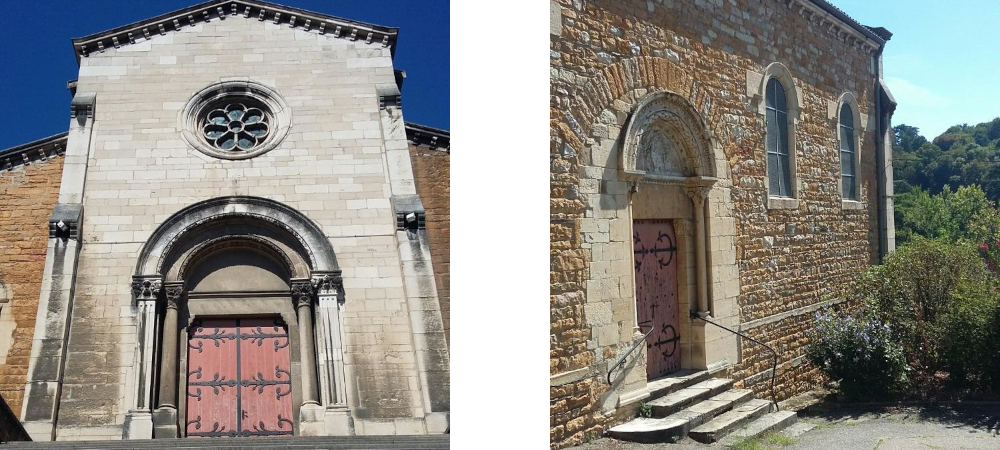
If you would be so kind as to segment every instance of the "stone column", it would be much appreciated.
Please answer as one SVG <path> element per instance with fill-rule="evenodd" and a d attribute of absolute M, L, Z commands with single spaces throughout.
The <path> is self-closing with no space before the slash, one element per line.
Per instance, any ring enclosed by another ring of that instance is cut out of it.
<path fill-rule="evenodd" d="M 310 279 L 296 279 L 291 281 L 291 292 L 297 308 L 298 319 L 301 378 L 301 385 L 303 403 L 300 408 L 300 434 L 305 435 L 325 435 L 323 420 L 323 408 L 319 404 L 316 386 L 316 373 L 315 360 L 316 356 L 314 340 L 313 315 L 313 306 L 314 289 Z"/>
<path fill-rule="evenodd" d="M 344 363 L 341 309 L 344 299 L 344 294 L 340 271 L 326 273 L 314 272 L 312 276 L 313 286 L 318 296 L 319 310 L 317 328 L 320 383 L 323 395 L 325 426 L 328 435 L 342 436 L 355 435 L 353 421 L 347 401 Z"/>
<path fill-rule="evenodd" d="M 692 201 L 692 205 L 696 229 L 696 236 L 695 240 L 696 252 L 697 294 L 697 311 L 699 315 L 706 316 L 710 316 L 708 301 L 708 283 L 707 250 L 708 242 L 706 238 L 705 209 L 708 196 L 708 188 L 700 186 L 687 188 L 687 194 Z"/>
<path fill-rule="evenodd" d="M 96 95 L 91 93 L 78 92 L 71 101 L 70 121 L 58 200 L 48 224 L 49 238 L 28 368 L 21 418 L 24 427 L 34 441 L 52 441 L 56 439 L 55 425 L 57 421 L 63 380 L 66 349 L 69 331 L 79 252 L 82 246 L 81 231 L 84 215 L 82 202 L 93 127 Z"/>
<path fill-rule="evenodd" d="M 164 285 L 166 296 L 162 340 L 159 394 L 159 403 L 153 414 L 154 432 L 154 438 L 179 438 L 179 428 L 177 418 L 177 392 L 178 364 L 178 304 L 183 293 L 183 282 L 171 282 Z"/>
<path fill-rule="evenodd" d="M 123 439 L 152 439 L 153 435 L 152 410 L 154 406 L 152 402 L 155 373 L 155 345 L 158 337 L 157 300 L 162 289 L 162 281 L 158 275 L 154 277 L 134 277 L 131 286 L 136 307 L 137 337 L 135 346 L 134 375 L 131 381 L 134 385 L 132 406 L 126 416 Z"/>

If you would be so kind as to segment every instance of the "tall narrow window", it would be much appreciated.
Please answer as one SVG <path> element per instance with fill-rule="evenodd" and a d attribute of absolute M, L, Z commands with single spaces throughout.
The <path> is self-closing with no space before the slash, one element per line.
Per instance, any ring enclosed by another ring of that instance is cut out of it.
<path fill-rule="evenodd" d="M 856 169 L 855 162 L 856 154 L 854 134 L 854 128 L 853 111 L 847 103 L 843 103 L 840 112 L 840 120 L 839 129 L 842 182 L 841 183 L 843 199 L 848 200 L 857 200 Z"/>
<path fill-rule="evenodd" d="M 767 169 L 770 195 L 778 197 L 792 197 L 790 167 L 788 124 L 788 113 L 786 103 L 785 87 L 775 78 L 771 78 L 768 82 L 766 88 L 766 135 Z"/>

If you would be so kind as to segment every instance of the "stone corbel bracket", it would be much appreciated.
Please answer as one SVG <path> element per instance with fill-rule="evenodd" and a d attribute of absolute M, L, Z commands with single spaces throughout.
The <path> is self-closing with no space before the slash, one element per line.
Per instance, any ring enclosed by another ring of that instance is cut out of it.
<path fill-rule="evenodd" d="M 401 93 L 397 85 L 393 84 L 380 84 L 376 86 L 376 91 L 379 101 L 379 109 L 383 110 L 389 107 L 401 108 Z"/>
<path fill-rule="evenodd" d="M 395 195 L 389 198 L 397 219 L 397 230 L 406 230 L 415 231 L 419 229 L 426 229 L 426 214 L 421 201 L 418 195 Z"/>
<path fill-rule="evenodd" d="M 432 150 L 442 150 L 450 154 L 450 133 L 446 130 L 439 129 L 422 125 L 406 122 L 405 129 L 407 139 L 413 146 L 425 146 Z"/>
<path fill-rule="evenodd" d="M 66 143 L 68 132 L 62 132 L 62 133 L 27 143 L 4 150 L 0 150 L 0 176 L 4 173 L 15 169 L 22 166 L 28 166 L 37 163 L 42 163 L 65 154 Z"/>
<path fill-rule="evenodd" d="M 82 115 L 88 119 L 92 119 L 94 116 L 94 107 L 96 103 L 96 94 L 90 93 L 89 94 L 78 93 L 73 98 L 71 102 L 70 114 L 71 118 L 77 118 Z"/>
<path fill-rule="evenodd" d="M 83 204 L 69 204 L 59 203 L 55 207 L 49 221 L 49 238 L 55 238 L 79 240 L 79 230 L 83 217 Z"/>
<path fill-rule="evenodd" d="M 394 57 L 398 28 L 365 23 L 266 2 L 215 0 L 167 13 L 125 26 L 72 40 L 78 63 L 81 57 L 88 57 L 94 52 L 102 53 L 111 48 L 140 44 L 170 32 L 180 31 L 185 27 L 194 27 L 199 22 L 208 23 L 214 20 L 225 20 L 227 16 L 240 16 L 245 19 L 253 18 L 259 21 L 269 20 L 275 24 L 285 24 L 291 28 L 353 41 L 363 37 L 366 43 L 390 49 L 390 55 Z"/>

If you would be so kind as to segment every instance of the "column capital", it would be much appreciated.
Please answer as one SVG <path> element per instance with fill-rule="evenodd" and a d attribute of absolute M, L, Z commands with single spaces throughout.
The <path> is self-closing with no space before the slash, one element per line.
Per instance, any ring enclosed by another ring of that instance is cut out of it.
<path fill-rule="evenodd" d="M 313 272 L 311 275 L 311 284 L 317 295 L 324 296 L 335 296 L 340 297 L 343 287 L 343 281 L 340 271 L 334 272 Z"/>
<path fill-rule="evenodd" d="M 164 283 L 164 288 L 166 300 L 166 307 L 170 309 L 178 309 L 178 303 L 184 291 L 184 281 L 179 281 L 177 282 L 172 282 Z"/>
<path fill-rule="evenodd" d="M 136 302 L 152 300 L 157 300 L 162 289 L 162 277 L 157 276 L 134 276 L 130 285 L 133 296 L 133 300 Z"/>
<path fill-rule="evenodd" d="M 710 186 L 694 185 L 685 186 L 685 191 L 688 197 L 696 204 L 700 204 L 704 202 L 708 197 L 711 190 Z"/>
<path fill-rule="evenodd" d="M 310 279 L 292 279 L 290 283 L 292 296 L 297 306 L 306 306 L 311 305 L 313 295 L 315 291 L 313 284 Z"/>

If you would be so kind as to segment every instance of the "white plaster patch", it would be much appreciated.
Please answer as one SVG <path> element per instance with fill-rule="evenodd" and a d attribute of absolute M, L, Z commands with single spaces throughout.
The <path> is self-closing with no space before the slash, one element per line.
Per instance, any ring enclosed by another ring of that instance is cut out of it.
<path fill-rule="evenodd" d="M 177 60 L 177 56 L 161 56 L 159 60 L 159 64 L 164 65 L 171 65 L 176 64 Z"/>
<path fill-rule="evenodd" d="M 140 42 L 135 44 L 126 44 L 117 50 L 119 53 L 136 52 L 146 52 L 151 50 L 151 42 L 147 40 L 147 41 Z"/>
<path fill-rule="evenodd" d="M 259 62 L 263 61 L 263 54 L 244 54 L 243 57 L 243 62 Z"/>
<path fill-rule="evenodd" d="M 116 76 L 125 75 L 127 71 L 127 66 L 97 66 L 85 65 L 80 68 L 79 74 L 81 77 L 88 76 Z"/>

